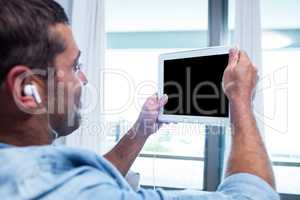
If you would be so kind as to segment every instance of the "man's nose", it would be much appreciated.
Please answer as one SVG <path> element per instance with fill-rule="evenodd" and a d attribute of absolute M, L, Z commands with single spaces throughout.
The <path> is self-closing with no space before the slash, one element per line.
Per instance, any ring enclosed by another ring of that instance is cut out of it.
<path fill-rule="evenodd" d="M 88 84 L 88 80 L 87 77 L 83 71 L 79 71 L 78 74 L 78 76 L 80 80 L 83 84 L 84 85 Z"/>

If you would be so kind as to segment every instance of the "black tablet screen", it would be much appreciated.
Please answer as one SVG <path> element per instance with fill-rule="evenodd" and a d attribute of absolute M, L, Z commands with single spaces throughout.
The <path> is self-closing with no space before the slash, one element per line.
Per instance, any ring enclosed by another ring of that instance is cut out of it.
<path fill-rule="evenodd" d="M 169 96 L 169 100 L 164 109 L 164 114 L 175 115 L 200 116 L 217 117 L 228 117 L 228 101 L 222 89 L 222 79 L 224 71 L 228 63 L 229 54 L 221 54 L 223 55 L 218 55 L 199 57 L 179 59 L 169 60 L 164 60 L 164 93 Z"/>

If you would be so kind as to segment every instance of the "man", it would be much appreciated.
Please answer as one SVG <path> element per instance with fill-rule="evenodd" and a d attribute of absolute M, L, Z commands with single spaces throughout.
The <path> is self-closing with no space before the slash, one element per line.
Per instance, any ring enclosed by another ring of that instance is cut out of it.
<path fill-rule="evenodd" d="M 159 125 L 157 121 L 158 111 L 167 101 L 166 97 L 160 98 L 153 96 L 147 100 L 135 125 L 113 150 L 103 157 L 90 152 L 64 147 L 50 146 L 56 136 L 64 136 L 70 134 L 80 126 L 80 99 L 82 86 L 88 82 L 78 63 L 80 52 L 73 38 L 65 12 L 59 5 L 52 0 L 0 0 L 0 75 L 1 79 L 0 98 L 1 109 L 0 114 L 0 195 L 2 199 L 93 199 L 116 200 L 161 200 L 172 199 L 176 200 L 231 199 L 280 199 L 275 191 L 275 185 L 271 165 L 252 113 L 252 93 L 256 83 L 256 71 L 246 54 L 235 50 L 231 51 L 229 64 L 224 75 L 224 90 L 230 101 L 231 117 L 233 126 L 232 147 L 225 180 L 216 192 L 203 194 L 189 193 L 180 193 L 174 194 L 159 190 L 141 190 L 137 192 L 133 191 L 123 177 L 128 171 L 149 136 L 158 130 Z"/>

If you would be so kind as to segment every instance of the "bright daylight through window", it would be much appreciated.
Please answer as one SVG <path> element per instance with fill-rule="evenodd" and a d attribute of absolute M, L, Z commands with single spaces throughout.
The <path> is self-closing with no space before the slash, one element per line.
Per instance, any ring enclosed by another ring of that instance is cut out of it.
<path fill-rule="evenodd" d="M 300 2 L 296 0 L 275 1 L 265 0 L 262 3 L 262 25 L 264 30 L 263 35 L 263 44 L 264 50 L 263 54 L 264 94 L 264 117 L 266 142 L 274 163 L 274 168 L 279 192 L 288 193 L 300 193 L 300 150 L 299 146 L 300 138 L 298 123 L 299 115 L 299 104 L 300 100 L 298 84 L 300 71 L 300 64 L 299 60 L 300 54 L 300 15 L 299 10 L 300 6 Z"/>
<path fill-rule="evenodd" d="M 128 0 L 109 0 L 106 6 L 107 49 L 106 54 L 106 66 L 109 70 L 105 80 L 105 107 L 111 114 L 106 115 L 106 120 L 116 124 L 116 128 L 108 135 L 112 136 L 107 138 L 111 145 L 120 138 L 120 134 L 124 134 L 129 126 L 137 117 L 145 99 L 157 91 L 158 69 L 158 54 L 203 47 L 207 46 L 208 6 L 207 0 L 190 0 L 184 1 L 176 0 L 154 1 Z M 189 188 L 202 189 L 203 180 L 204 134 L 204 125 L 172 124 L 163 127 L 159 133 L 151 137 L 144 148 L 142 153 L 133 166 L 133 170 L 142 173 L 141 185 L 153 185 L 169 187 Z"/>
<path fill-rule="evenodd" d="M 157 91 L 158 67 L 158 55 L 162 53 L 206 47 L 208 43 L 208 0 L 151 0 L 108 0 L 106 7 L 106 22 L 107 38 L 105 90 L 105 108 L 107 112 L 106 121 L 111 123 L 115 126 L 107 135 L 107 149 L 111 148 L 137 118 L 142 105 L 146 98 Z M 257 111 L 258 119 L 264 121 L 264 132 L 265 140 L 273 161 L 279 192 L 284 193 L 300 193 L 300 158 L 298 118 L 300 97 L 298 84 L 300 71 L 299 61 L 300 53 L 300 2 L 296 0 L 277 1 L 267 0 L 261 0 L 261 8 L 263 35 L 263 69 L 261 79 L 264 87 L 257 92 L 263 92 L 264 100 L 264 112 Z M 147 143 L 141 155 L 134 164 L 133 170 L 142 173 L 141 184 L 162 186 L 174 188 L 186 188 L 203 189 L 205 130 L 204 125 L 172 124 L 163 127 L 159 133 L 153 136 Z M 234 30 L 234 0 L 229 0 L 229 29 L 232 37 Z"/>
<path fill-rule="evenodd" d="M 299 105 L 300 100 L 298 83 L 300 70 L 299 66 L 300 48 L 300 15 L 299 11 L 300 5 L 300 1 L 296 0 L 275 1 L 271 0 L 261 0 L 262 37 L 263 57 L 262 70 L 260 79 L 262 87 L 258 88 L 257 92 L 262 93 L 264 100 L 264 112 L 255 110 L 258 120 L 263 120 L 265 141 L 273 162 L 278 191 L 281 193 L 300 194 L 300 151 L 299 144 L 300 138 L 298 125 Z M 229 0 L 229 28 L 233 37 L 234 31 L 234 13 L 235 7 L 234 0 Z"/>

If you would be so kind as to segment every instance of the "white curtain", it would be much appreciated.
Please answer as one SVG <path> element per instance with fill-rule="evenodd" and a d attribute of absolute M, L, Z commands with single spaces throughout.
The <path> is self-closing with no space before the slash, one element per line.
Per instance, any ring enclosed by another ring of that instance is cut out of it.
<path fill-rule="evenodd" d="M 257 67 L 259 74 L 262 74 L 262 50 L 261 35 L 262 31 L 261 27 L 260 8 L 260 0 L 235 0 L 235 24 L 234 43 L 237 47 L 246 51 L 251 59 L 254 65 Z M 263 116 L 264 111 L 263 100 L 263 96 L 261 92 L 256 94 L 254 102 L 254 113 L 255 113 L 258 126 L 263 137 L 263 123 L 261 116 Z M 226 139 L 226 143 L 224 159 L 223 176 L 225 175 L 225 171 L 230 151 L 231 141 L 231 136 L 227 134 Z"/>
<path fill-rule="evenodd" d="M 255 66 L 257 67 L 261 79 L 262 71 L 262 32 L 261 21 L 260 0 L 235 0 L 236 7 L 235 26 L 235 44 L 241 49 L 245 50 L 248 54 Z M 262 81 L 259 81 L 257 91 L 254 102 L 254 111 L 261 134 L 263 134 L 263 121 L 264 111 L 263 96 L 262 92 L 258 92 L 260 87 L 261 89 Z"/>
<path fill-rule="evenodd" d="M 104 0 L 73 0 L 72 15 L 72 28 L 75 39 L 82 53 L 82 58 L 81 60 L 84 65 L 84 70 L 88 78 L 89 83 L 83 96 L 83 119 L 81 128 L 71 135 L 66 138 L 66 145 L 89 149 L 101 153 L 103 149 L 104 135 L 103 136 L 104 128 L 102 122 L 103 122 L 101 113 L 102 113 L 103 98 L 102 70 L 104 66 L 105 50 L 105 39 Z"/>

